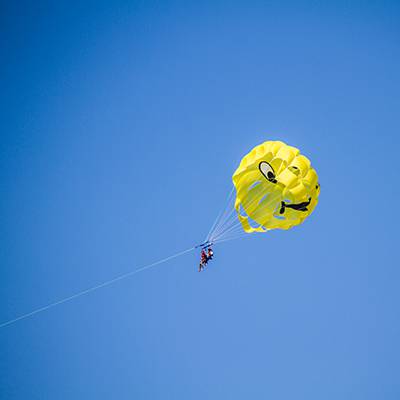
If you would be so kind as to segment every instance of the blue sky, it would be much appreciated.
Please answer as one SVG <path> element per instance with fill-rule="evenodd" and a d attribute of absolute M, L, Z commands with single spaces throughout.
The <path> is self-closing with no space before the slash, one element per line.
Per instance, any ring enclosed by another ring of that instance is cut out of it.
<path fill-rule="evenodd" d="M 196 273 L 198 254 L 189 254 L 47 311 L 0 329 L 0 383 L 2 398 L 13 399 L 327 399 L 399 399 L 400 393 L 398 370 L 400 351 L 398 240 L 398 174 L 400 62 L 399 2 L 242 2 L 95 2 L 76 5 L 64 1 L 52 2 L 3 4 L 0 20 L 2 57 L 1 70 L 0 215 L 0 323 L 192 246 L 204 238 L 231 187 L 230 178 L 244 153 L 265 140 L 282 140 L 303 150 L 319 174 L 322 188 L 319 206 L 304 224 L 286 232 L 279 231 L 218 245 L 212 266 L 203 274 Z"/>

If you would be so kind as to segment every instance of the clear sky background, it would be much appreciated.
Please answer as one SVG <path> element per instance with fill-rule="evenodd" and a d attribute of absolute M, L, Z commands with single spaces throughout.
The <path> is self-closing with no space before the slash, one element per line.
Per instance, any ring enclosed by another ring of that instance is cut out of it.
<path fill-rule="evenodd" d="M 400 312 L 398 245 L 399 203 L 400 5 L 395 1 L 305 2 L 149 1 L 133 2 L 11 2 L 2 4 L 0 14 L 1 75 L 0 210 L 0 323 L 109 279 L 197 244 L 205 235 L 229 192 L 231 175 L 243 155 L 264 140 L 282 140 L 301 149 L 319 173 L 322 188 L 319 205 L 306 223 L 289 231 L 278 231 L 217 245 L 215 260 L 205 273 L 197 273 L 198 254 L 191 253 L 73 301 L 0 329 L 0 398 L 5 399 L 325 399 L 400 399 Z"/>

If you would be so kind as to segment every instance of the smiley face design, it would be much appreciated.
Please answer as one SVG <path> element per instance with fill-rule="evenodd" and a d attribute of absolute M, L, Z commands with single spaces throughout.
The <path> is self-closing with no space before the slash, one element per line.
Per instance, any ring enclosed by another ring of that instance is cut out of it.
<path fill-rule="evenodd" d="M 320 187 L 317 174 L 307 157 L 301 155 L 298 149 L 279 141 L 268 141 L 256 147 L 244 157 L 232 178 L 236 189 L 235 207 L 245 232 L 262 232 L 273 229 L 288 229 L 303 222 L 313 211 L 318 202 Z"/>

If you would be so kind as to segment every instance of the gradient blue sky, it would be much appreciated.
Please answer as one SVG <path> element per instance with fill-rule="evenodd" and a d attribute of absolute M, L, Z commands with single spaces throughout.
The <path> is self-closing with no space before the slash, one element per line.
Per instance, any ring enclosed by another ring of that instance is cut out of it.
<path fill-rule="evenodd" d="M 287 232 L 275 232 L 217 246 L 215 261 L 206 273 L 197 274 L 197 254 L 190 254 L 0 330 L 0 394 L 2 399 L 325 399 L 400 399 L 400 331 L 398 242 L 400 58 L 400 7 L 397 1 L 273 2 L 181 1 L 97 2 L 38 2 L 3 2 L 0 17 L 1 74 L 0 223 L 1 322 L 196 244 L 204 237 L 230 189 L 230 178 L 241 157 L 253 146 L 270 139 L 279 139 L 301 148 L 318 171 L 322 187 L 320 203 L 312 216 L 301 226 Z"/>

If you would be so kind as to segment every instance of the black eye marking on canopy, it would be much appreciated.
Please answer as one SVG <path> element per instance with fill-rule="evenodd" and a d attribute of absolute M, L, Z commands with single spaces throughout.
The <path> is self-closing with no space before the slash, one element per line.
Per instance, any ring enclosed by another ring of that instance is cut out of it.
<path fill-rule="evenodd" d="M 311 196 L 308 201 L 296 204 L 286 204 L 283 200 L 281 203 L 281 207 L 279 212 L 280 214 L 284 214 L 286 208 L 290 208 L 298 211 L 302 211 L 303 212 L 308 211 L 307 206 L 310 204 L 311 200 Z"/>
<path fill-rule="evenodd" d="M 269 163 L 265 161 L 261 161 L 259 164 L 259 169 L 260 171 L 269 182 L 276 184 L 277 182 L 276 178 L 275 173 L 272 167 Z"/>

